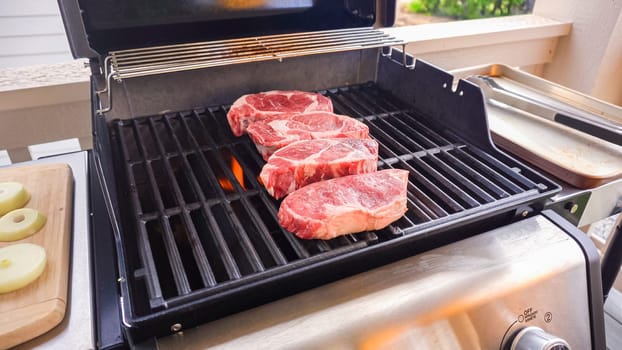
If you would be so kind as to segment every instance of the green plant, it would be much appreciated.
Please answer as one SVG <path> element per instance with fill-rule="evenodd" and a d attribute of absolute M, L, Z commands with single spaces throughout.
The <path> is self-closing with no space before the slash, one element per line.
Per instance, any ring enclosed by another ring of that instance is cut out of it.
<path fill-rule="evenodd" d="M 514 14 L 529 13 L 532 9 L 534 0 L 413 0 L 408 5 L 409 11 L 417 13 L 432 15 L 449 17 L 457 19 L 469 19 L 510 15 Z"/>

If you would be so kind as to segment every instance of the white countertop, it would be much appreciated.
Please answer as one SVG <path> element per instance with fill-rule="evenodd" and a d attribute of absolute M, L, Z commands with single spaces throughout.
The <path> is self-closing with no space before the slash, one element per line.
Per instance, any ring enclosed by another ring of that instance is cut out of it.
<path fill-rule="evenodd" d="M 85 66 L 85 60 L 76 60 L 68 62 L 12 68 L 4 68 L 0 69 L 0 92 L 6 91 L 33 88 L 54 85 L 60 85 L 69 83 L 84 82 L 89 80 L 90 73 L 89 69 Z"/>

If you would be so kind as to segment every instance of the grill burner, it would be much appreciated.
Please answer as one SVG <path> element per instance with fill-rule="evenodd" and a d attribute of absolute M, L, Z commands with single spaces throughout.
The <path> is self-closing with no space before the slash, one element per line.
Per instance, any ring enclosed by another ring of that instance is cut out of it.
<path fill-rule="evenodd" d="M 227 105 L 163 115 L 112 121 L 110 133 L 117 160 L 116 169 L 125 173 L 119 182 L 130 203 L 120 203 L 126 232 L 136 232 L 123 237 L 128 258 L 126 276 L 131 279 L 131 308 L 139 321 L 148 322 L 151 315 L 192 301 L 210 299 L 217 300 L 223 294 L 233 293 L 246 286 L 269 279 L 287 279 L 291 271 L 301 270 L 328 259 L 401 238 L 414 239 L 442 223 L 549 190 L 554 186 L 528 170 L 508 166 L 489 154 L 464 142 L 457 136 L 423 118 L 413 109 L 372 83 L 320 91 L 332 99 L 336 113 L 350 115 L 368 124 L 371 134 L 379 143 L 379 168 L 401 168 L 409 171 L 408 212 L 399 220 L 383 230 L 344 236 L 328 241 L 299 239 L 281 228 L 276 218 L 279 202 L 270 197 L 258 180 L 263 161 L 248 137 L 234 138 L 226 122 Z"/>

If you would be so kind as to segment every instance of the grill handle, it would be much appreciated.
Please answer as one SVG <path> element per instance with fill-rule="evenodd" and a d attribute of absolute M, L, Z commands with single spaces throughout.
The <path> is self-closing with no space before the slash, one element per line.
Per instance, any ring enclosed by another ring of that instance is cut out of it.
<path fill-rule="evenodd" d="M 607 299 L 609 292 L 613 285 L 617 277 L 622 266 L 622 213 L 618 213 L 618 218 L 610 235 L 611 235 L 608 246 L 603 256 L 601 264 L 602 277 L 603 293 L 604 302 Z"/>

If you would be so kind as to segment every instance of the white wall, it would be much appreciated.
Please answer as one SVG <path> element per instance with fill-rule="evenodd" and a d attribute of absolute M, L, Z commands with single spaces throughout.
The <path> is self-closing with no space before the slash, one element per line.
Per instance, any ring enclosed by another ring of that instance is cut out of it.
<path fill-rule="evenodd" d="M 539 15 L 562 21 L 568 21 L 573 23 L 573 28 L 569 36 L 561 39 L 553 60 L 545 66 L 542 77 L 568 87 L 618 105 L 622 106 L 622 36 L 622 0 L 537 0 L 533 13 Z"/>
<path fill-rule="evenodd" d="M 73 58 L 70 52 L 58 6 L 57 0 L 0 0 L 0 68 L 24 66 L 71 61 Z"/>

